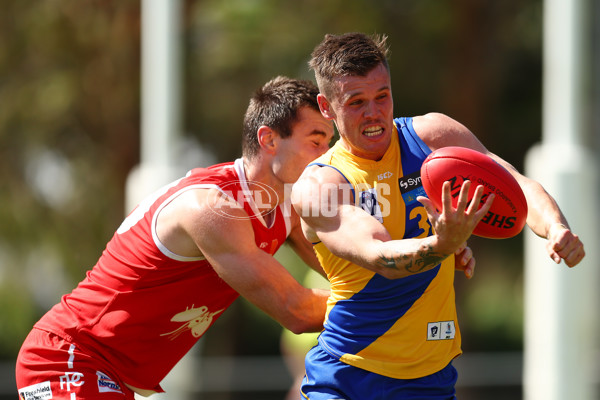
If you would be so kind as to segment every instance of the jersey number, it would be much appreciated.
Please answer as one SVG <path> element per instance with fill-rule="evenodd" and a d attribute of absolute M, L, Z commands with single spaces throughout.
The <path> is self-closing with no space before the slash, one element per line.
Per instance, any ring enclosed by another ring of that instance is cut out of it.
<path fill-rule="evenodd" d="M 418 225 L 420 231 L 416 238 L 422 238 L 427 237 L 430 233 L 432 228 L 431 224 L 428 219 L 428 216 L 424 207 L 420 206 L 414 208 L 410 211 L 409 218 L 411 221 L 415 221 Z"/>

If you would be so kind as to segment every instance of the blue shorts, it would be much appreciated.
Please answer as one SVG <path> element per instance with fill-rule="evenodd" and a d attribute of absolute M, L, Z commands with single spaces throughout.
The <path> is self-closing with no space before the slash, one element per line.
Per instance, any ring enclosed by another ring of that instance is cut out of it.
<path fill-rule="evenodd" d="M 451 363 L 439 372 L 420 378 L 403 380 L 387 377 L 345 364 L 330 355 L 317 345 L 308 352 L 305 361 L 306 374 L 302 382 L 301 391 L 303 399 L 312 400 L 335 400 L 339 399 L 350 400 L 373 400 L 408 399 L 413 400 L 456 399 L 454 386 L 457 380 L 457 372 Z"/>

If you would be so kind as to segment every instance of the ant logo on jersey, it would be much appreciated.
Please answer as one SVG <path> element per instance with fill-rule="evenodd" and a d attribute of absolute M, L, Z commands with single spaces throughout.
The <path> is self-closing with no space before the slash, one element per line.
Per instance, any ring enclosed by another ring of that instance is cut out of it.
<path fill-rule="evenodd" d="M 257 181 L 231 181 L 220 185 L 219 191 L 215 192 L 215 197 L 208 202 L 210 208 L 220 215 L 230 218 L 237 219 L 249 219 L 258 218 L 266 215 L 273 211 L 273 207 L 279 203 L 279 197 L 276 191 L 268 185 Z M 253 214 L 245 214 L 241 216 L 235 213 L 235 210 L 245 210 L 245 205 L 249 205 L 250 209 L 253 210 Z"/>
<path fill-rule="evenodd" d="M 188 309 L 187 306 L 185 311 L 175 314 L 171 320 L 172 322 L 187 322 L 173 331 L 162 334 L 159 336 L 167 336 L 172 340 L 176 339 L 176 338 L 187 330 L 190 330 L 193 336 L 197 338 L 203 335 L 210 326 L 215 316 L 223 312 L 225 309 L 210 313 L 207 306 L 203 306 L 196 308 L 192 305 L 192 308 Z"/>

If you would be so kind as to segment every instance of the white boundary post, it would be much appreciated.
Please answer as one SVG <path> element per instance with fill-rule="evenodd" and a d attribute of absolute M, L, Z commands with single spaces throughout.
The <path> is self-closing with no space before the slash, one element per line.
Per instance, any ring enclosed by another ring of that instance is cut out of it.
<path fill-rule="evenodd" d="M 142 0 L 141 5 L 141 139 L 141 163 L 129 174 L 126 191 L 126 214 L 130 211 L 141 199 L 179 176 L 176 154 L 180 140 L 181 120 L 181 56 L 180 52 L 181 41 L 179 35 L 181 12 L 181 0 Z M 193 375 L 198 373 L 195 359 L 191 356 L 186 356 L 175 367 L 161 384 L 167 393 L 152 395 L 153 400 L 187 400 L 193 398 L 194 383 L 198 379 Z M 136 394 L 136 399 L 140 400 L 145 398 Z"/>
<path fill-rule="evenodd" d="M 529 231 L 525 234 L 525 287 L 524 399 L 529 400 L 550 400 L 567 399 L 590 400 L 598 398 L 598 379 L 597 363 L 599 336 L 598 313 L 599 299 L 597 286 L 600 282 L 600 274 L 598 248 L 600 244 L 598 205 L 598 166 L 594 152 L 585 146 L 585 123 L 583 85 L 587 60 L 584 50 L 586 28 L 584 11 L 590 4 L 585 0 L 544 0 L 544 15 L 543 139 L 541 144 L 530 150 L 526 160 L 526 174 L 541 182 L 549 193 L 557 200 L 575 233 L 583 240 L 587 255 L 583 262 L 572 270 L 563 265 L 556 265 L 547 255 L 544 241 Z"/>
<path fill-rule="evenodd" d="M 130 212 L 142 197 L 176 178 L 176 147 L 179 140 L 181 126 L 181 57 L 179 32 L 181 13 L 180 0 L 142 0 L 141 5 L 141 154 L 141 162 L 132 172 L 128 180 L 126 197 L 126 213 Z"/>

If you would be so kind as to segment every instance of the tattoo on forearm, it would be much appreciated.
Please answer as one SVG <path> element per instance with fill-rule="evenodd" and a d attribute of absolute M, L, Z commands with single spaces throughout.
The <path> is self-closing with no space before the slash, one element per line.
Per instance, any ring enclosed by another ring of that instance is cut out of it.
<path fill-rule="evenodd" d="M 416 255 L 412 254 L 398 253 L 390 257 L 380 254 L 378 265 L 384 267 L 399 270 L 404 270 L 410 273 L 418 273 L 435 266 L 445 259 L 448 255 L 433 251 L 430 245 L 427 248 L 419 251 Z"/>

